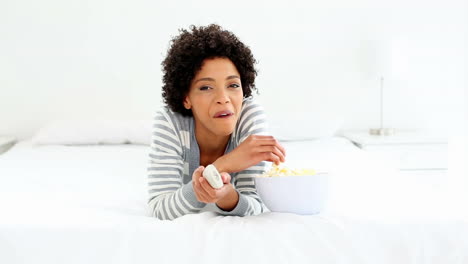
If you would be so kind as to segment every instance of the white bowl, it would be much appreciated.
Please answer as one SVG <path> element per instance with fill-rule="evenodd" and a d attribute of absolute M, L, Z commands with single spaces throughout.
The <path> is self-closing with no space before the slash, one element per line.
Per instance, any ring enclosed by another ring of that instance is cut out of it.
<path fill-rule="evenodd" d="M 306 215 L 316 214 L 322 211 L 325 207 L 328 195 L 328 173 L 319 173 L 315 175 L 291 176 L 265 177 L 255 177 L 255 183 L 258 194 L 268 209 L 273 212 L 285 212 Z"/>

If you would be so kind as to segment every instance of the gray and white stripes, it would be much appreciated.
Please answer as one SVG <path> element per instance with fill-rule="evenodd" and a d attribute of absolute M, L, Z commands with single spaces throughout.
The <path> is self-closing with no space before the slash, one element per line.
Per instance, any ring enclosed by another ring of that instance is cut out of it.
<path fill-rule="evenodd" d="M 172 111 L 165 107 L 155 115 L 149 157 L 149 164 L 147 172 L 148 179 L 149 205 L 154 217 L 171 220 L 187 214 L 198 212 L 207 205 L 197 200 L 193 189 L 191 179 L 193 171 L 199 166 L 199 151 L 194 132 L 194 122 L 193 117 L 185 117 Z M 214 211 L 224 215 L 236 215 L 240 216 L 260 214 L 266 209 L 256 192 L 253 176 L 264 172 L 266 168 L 266 162 L 261 162 L 243 171 L 231 174 L 232 182 L 239 194 L 239 202 L 233 210 L 228 212 L 214 206 Z M 250 98 L 244 100 L 239 120 L 228 144 L 226 153 L 231 151 L 251 134 L 266 134 L 266 119 L 263 109 Z"/>

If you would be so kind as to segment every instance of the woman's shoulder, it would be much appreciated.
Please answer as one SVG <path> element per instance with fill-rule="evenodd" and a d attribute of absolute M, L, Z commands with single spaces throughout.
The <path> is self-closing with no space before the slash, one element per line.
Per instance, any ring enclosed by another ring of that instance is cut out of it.
<path fill-rule="evenodd" d="M 243 103 L 241 111 L 240 118 L 239 122 L 242 123 L 248 120 L 249 119 L 256 119 L 260 118 L 261 119 L 265 118 L 265 111 L 264 109 L 258 101 L 251 97 L 250 97 L 243 99 Z"/>
<path fill-rule="evenodd" d="M 248 98 L 244 98 L 242 105 L 241 113 L 243 113 L 254 110 L 263 111 L 263 107 L 252 97 L 246 97 Z"/>
<path fill-rule="evenodd" d="M 184 116 L 181 114 L 173 111 L 167 106 L 163 106 L 156 110 L 156 111 L 154 119 L 155 122 L 161 122 L 166 123 L 171 126 L 177 131 L 180 130 L 188 130 L 190 127 L 191 122 L 193 118 L 193 117 L 188 116 Z"/>
<path fill-rule="evenodd" d="M 266 128 L 266 116 L 265 112 L 263 108 L 255 99 L 251 98 L 244 99 L 240 117 L 237 124 L 235 136 L 239 145 L 249 134 L 265 134 Z"/>

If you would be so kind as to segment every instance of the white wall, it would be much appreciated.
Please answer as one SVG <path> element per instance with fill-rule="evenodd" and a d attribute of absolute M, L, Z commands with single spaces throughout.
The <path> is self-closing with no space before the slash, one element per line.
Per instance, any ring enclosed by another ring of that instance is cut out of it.
<path fill-rule="evenodd" d="M 251 47 L 258 61 L 259 75 L 257 81 L 261 100 L 270 115 L 278 115 L 285 111 L 306 117 L 313 121 L 322 117 L 340 116 L 346 118 L 342 129 L 365 129 L 379 125 L 379 74 L 381 68 L 387 74 L 385 86 L 385 121 L 387 125 L 399 128 L 437 129 L 466 122 L 467 117 L 463 115 L 464 91 L 467 87 L 468 7 L 465 0 L 434 1 L 375 1 L 369 0 L 297 1 L 264 1 L 242 0 L 233 2 L 211 1 L 190 2 L 137 0 L 131 1 L 100 0 L 80 1 L 46 0 L 42 1 L 22 0 L 3 0 L 0 4 L 0 134 L 10 134 L 22 139 L 29 137 L 42 125 L 52 119 L 150 119 L 161 103 L 161 63 L 171 37 L 177 34 L 178 28 L 215 22 L 232 31 Z M 393 65 L 390 72 L 387 65 Z"/>

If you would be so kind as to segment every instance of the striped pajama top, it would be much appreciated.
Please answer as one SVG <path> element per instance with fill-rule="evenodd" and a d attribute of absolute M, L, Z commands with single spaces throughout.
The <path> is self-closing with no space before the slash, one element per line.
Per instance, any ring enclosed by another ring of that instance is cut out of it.
<path fill-rule="evenodd" d="M 195 122 L 193 117 L 186 117 L 172 111 L 167 106 L 156 112 L 153 125 L 149 156 L 149 165 L 147 170 L 149 198 L 148 203 L 153 216 L 162 220 L 171 220 L 182 216 L 186 214 L 197 213 L 201 211 L 213 211 L 223 215 L 229 215 L 242 216 L 259 214 L 267 210 L 256 191 L 253 177 L 266 171 L 267 162 L 263 161 L 242 171 L 230 174 L 232 183 L 239 195 L 238 205 L 231 211 L 225 211 L 214 204 L 207 204 L 197 200 L 192 184 L 192 175 L 195 169 L 200 166 L 200 157 L 199 148 L 195 135 Z M 243 102 L 240 117 L 226 147 L 225 154 L 229 153 L 245 140 L 248 136 L 253 134 L 266 135 L 266 119 L 263 109 L 251 98 L 245 98 Z"/>

